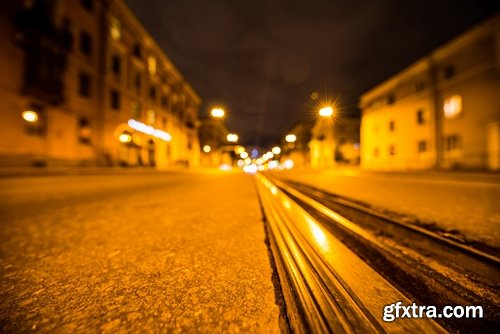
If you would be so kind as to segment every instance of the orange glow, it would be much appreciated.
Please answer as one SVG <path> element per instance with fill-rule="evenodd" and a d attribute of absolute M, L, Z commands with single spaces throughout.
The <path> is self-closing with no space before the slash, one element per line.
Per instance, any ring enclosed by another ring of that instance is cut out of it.
<path fill-rule="evenodd" d="M 291 143 L 295 142 L 297 138 L 296 139 L 296 135 L 292 134 L 288 134 L 287 136 L 286 134 L 285 140 L 290 143 Z"/>
<path fill-rule="evenodd" d="M 319 110 L 319 115 L 323 117 L 329 117 L 333 115 L 333 108 L 329 106 L 325 107 L 324 107 Z"/>
<path fill-rule="evenodd" d="M 237 142 L 238 140 L 238 135 L 231 133 L 227 135 L 227 141 L 230 142 Z"/>
<path fill-rule="evenodd" d="M 237 146 L 235 149 L 235 153 L 240 155 L 241 153 L 245 152 L 245 148 L 242 146 Z"/>
<path fill-rule="evenodd" d="M 445 118 L 454 118 L 460 115 L 462 111 L 462 97 L 459 95 L 454 95 L 444 100 L 444 114 Z"/>
<path fill-rule="evenodd" d="M 211 116 L 215 118 L 220 118 L 224 117 L 225 113 L 225 111 L 221 108 L 215 108 L 211 110 Z"/>
<path fill-rule="evenodd" d="M 120 133 L 118 140 L 119 138 L 119 141 L 123 143 L 127 143 L 131 142 L 132 138 L 129 134 L 123 133 L 121 135 Z"/>
<path fill-rule="evenodd" d="M 35 111 L 27 110 L 28 111 L 23 111 L 22 114 L 23 119 L 28 122 L 33 123 L 38 121 L 38 115 Z"/>

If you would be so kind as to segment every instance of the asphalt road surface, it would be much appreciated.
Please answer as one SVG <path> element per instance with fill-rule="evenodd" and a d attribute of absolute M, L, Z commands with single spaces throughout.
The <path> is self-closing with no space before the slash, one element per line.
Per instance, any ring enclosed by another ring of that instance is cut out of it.
<path fill-rule="evenodd" d="M 24 332 L 35 330 L 46 332 L 100 331 L 107 332 L 131 331 L 154 332 L 279 332 L 279 309 L 276 302 L 263 224 L 253 181 L 249 175 L 230 173 L 186 173 L 139 175 L 66 176 L 0 179 L 0 276 L 0 332 Z"/>

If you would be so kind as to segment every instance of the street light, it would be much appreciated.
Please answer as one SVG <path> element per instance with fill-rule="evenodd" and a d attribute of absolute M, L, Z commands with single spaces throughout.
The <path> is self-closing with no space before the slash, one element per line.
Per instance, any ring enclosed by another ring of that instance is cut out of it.
<path fill-rule="evenodd" d="M 215 118 L 223 118 L 225 114 L 225 111 L 221 108 L 213 108 L 211 111 L 211 116 Z"/>
<path fill-rule="evenodd" d="M 209 153 L 211 151 L 211 147 L 208 145 L 204 145 L 203 150 L 205 153 Z"/>
<path fill-rule="evenodd" d="M 285 140 L 289 143 L 293 143 L 295 142 L 297 138 L 296 139 L 296 135 L 292 134 L 288 134 L 287 136 L 286 134 Z"/>
<path fill-rule="evenodd" d="M 322 117 L 329 117 L 333 115 L 333 108 L 329 106 L 325 107 L 324 107 L 319 110 L 319 115 Z"/>
<path fill-rule="evenodd" d="M 275 147 L 273 147 L 271 151 L 276 155 L 280 154 L 281 152 L 281 148 L 277 146 Z"/>
<path fill-rule="evenodd" d="M 238 135 L 234 134 L 235 133 L 231 133 L 226 136 L 228 137 L 226 137 L 228 142 L 230 142 L 234 143 L 238 141 Z"/>
<path fill-rule="evenodd" d="M 35 111 L 29 110 L 27 110 L 22 112 L 22 118 L 26 121 L 32 123 L 34 123 L 38 121 L 38 115 Z"/>
<path fill-rule="evenodd" d="M 118 138 L 121 143 L 127 143 L 131 142 L 132 138 L 129 134 L 125 133 L 123 133 L 119 135 L 119 138 Z"/>

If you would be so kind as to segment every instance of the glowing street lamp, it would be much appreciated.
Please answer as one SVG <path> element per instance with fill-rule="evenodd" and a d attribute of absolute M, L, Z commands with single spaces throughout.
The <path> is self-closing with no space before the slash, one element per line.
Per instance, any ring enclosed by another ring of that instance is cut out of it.
<path fill-rule="evenodd" d="M 203 150 L 205 153 L 209 153 L 211 151 L 211 147 L 209 145 L 205 145 L 203 146 Z"/>
<path fill-rule="evenodd" d="M 271 151 L 276 155 L 280 154 L 281 152 L 281 148 L 277 146 L 275 147 L 273 147 Z"/>
<path fill-rule="evenodd" d="M 34 111 L 28 110 L 22 112 L 22 118 L 26 121 L 32 123 L 34 123 L 38 121 L 38 114 Z"/>
<path fill-rule="evenodd" d="M 234 134 L 235 133 L 231 133 L 226 136 L 228 137 L 226 137 L 228 142 L 236 143 L 238 140 L 238 135 Z"/>
<path fill-rule="evenodd" d="M 289 143 L 293 143 L 295 142 L 297 138 L 296 139 L 296 135 L 292 134 L 288 134 L 287 136 L 286 134 L 285 140 Z"/>
<path fill-rule="evenodd" d="M 225 114 L 225 111 L 221 108 L 213 108 L 211 111 L 211 116 L 215 118 L 223 118 Z"/>
<path fill-rule="evenodd" d="M 242 146 L 237 146 L 235 149 L 235 153 L 237 154 L 241 154 L 241 153 L 245 152 L 245 148 Z"/>
<path fill-rule="evenodd" d="M 120 134 L 118 138 L 121 143 L 127 143 L 131 142 L 132 138 L 129 134 L 125 133 L 121 133 L 123 134 Z"/>
<path fill-rule="evenodd" d="M 249 154 L 248 153 L 244 151 L 245 152 L 241 152 L 240 155 L 240 157 L 243 159 L 245 159 L 249 157 Z"/>
<path fill-rule="evenodd" d="M 322 108 L 319 110 L 319 115 L 322 117 L 329 117 L 333 115 L 333 108 L 331 106 L 327 106 Z"/>

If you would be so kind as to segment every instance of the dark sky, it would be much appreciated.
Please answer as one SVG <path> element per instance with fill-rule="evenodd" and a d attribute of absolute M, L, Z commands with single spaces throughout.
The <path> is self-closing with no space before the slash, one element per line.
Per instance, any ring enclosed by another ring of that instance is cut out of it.
<path fill-rule="evenodd" d="M 344 0 L 153 0 L 125 0 L 183 75 L 205 101 L 199 113 L 204 118 L 214 104 L 223 104 L 227 112 L 227 123 L 230 130 L 239 134 L 244 143 L 254 145 L 267 145 L 277 141 L 292 126 L 300 120 L 314 118 L 316 106 L 309 96 L 314 91 L 320 92 L 320 100 L 334 99 L 341 115 L 358 115 L 357 102 L 361 94 L 404 67 L 478 22 L 494 13 L 494 1 L 468 0 L 424 0 L 416 1 L 390 0 L 366 1 Z"/>

